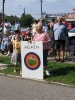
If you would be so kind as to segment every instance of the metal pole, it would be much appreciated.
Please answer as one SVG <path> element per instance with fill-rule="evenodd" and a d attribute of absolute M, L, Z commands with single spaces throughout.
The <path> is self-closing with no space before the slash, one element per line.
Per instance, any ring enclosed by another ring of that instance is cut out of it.
<path fill-rule="evenodd" d="M 2 0 L 2 22 L 4 22 L 4 0 Z"/>
<path fill-rule="evenodd" d="M 24 9 L 24 16 L 25 14 L 25 7 Z"/>
<path fill-rule="evenodd" d="M 42 2 L 44 1 L 40 0 L 41 6 L 41 19 L 42 17 Z"/>

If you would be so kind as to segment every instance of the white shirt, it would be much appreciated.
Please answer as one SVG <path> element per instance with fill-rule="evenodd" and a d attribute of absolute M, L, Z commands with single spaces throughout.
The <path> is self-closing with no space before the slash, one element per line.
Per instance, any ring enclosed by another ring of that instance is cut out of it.
<path fill-rule="evenodd" d="M 36 24 L 33 24 L 32 27 L 32 32 L 35 33 L 36 31 Z"/>
<path fill-rule="evenodd" d="M 15 30 L 20 30 L 18 28 L 20 27 L 20 23 L 18 22 L 16 23 L 15 24 Z"/>
<path fill-rule="evenodd" d="M 9 22 L 5 23 L 4 24 L 4 32 L 6 32 L 10 31 L 10 28 L 6 28 L 5 26 L 10 26 L 11 28 L 11 23 Z"/>

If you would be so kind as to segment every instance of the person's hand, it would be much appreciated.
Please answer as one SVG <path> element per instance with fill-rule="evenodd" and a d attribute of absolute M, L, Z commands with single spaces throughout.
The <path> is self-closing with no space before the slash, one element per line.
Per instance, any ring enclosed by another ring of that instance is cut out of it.
<path fill-rule="evenodd" d="M 43 41 L 43 44 L 46 44 L 47 42 L 48 41 Z"/>
<path fill-rule="evenodd" d="M 32 40 L 28 40 L 29 43 L 32 43 Z"/>

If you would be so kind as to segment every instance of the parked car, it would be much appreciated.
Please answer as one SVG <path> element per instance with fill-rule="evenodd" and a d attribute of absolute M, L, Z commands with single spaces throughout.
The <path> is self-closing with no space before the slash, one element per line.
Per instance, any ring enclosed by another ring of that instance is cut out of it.
<path fill-rule="evenodd" d="M 10 30 L 10 34 L 14 34 L 15 26 L 16 25 L 12 25 Z"/>
<path fill-rule="evenodd" d="M 27 28 L 21 28 L 21 34 L 24 35 L 25 35 L 28 30 Z"/>
<path fill-rule="evenodd" d="M 69 31 L 68 32 L 69 43 L 72 44 L 74 44 L 72 42 L 74 38 L 75 40 L 75 28 L 74 28 Z"/>

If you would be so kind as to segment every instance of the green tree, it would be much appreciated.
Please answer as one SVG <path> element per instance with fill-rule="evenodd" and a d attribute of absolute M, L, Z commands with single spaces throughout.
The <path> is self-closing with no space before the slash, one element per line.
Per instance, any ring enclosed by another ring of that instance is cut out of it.
<path fill-rule="evenodd" d="M 14 15 L 8 16 L 6 15 L 5 19 L 6 17 L 8 21 L 13 25 L 15 24 L 15 19 L 19 20 L 20 19 L 16 16 L 12 16 Z"/>
<path fill-rule="evenodd" d="M 24 27 L 30 27 L 32 23 L 34 18 L 29 14 L 26 14 L 26 15 L 23 13 L 20 19 L 21 26 Z"/>

